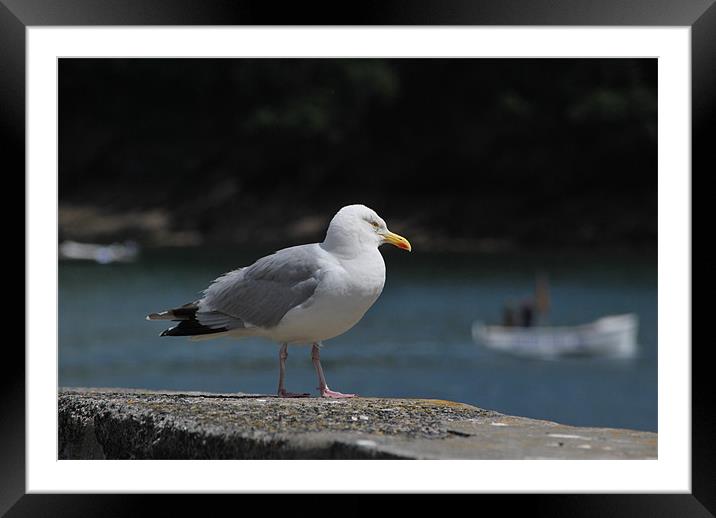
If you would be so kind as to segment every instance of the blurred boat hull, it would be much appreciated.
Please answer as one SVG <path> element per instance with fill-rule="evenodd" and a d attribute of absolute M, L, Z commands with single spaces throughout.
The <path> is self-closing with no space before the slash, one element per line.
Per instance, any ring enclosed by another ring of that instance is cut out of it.
<path fill-rule="evenodd" d="M 59 260 L 86 260 L 93 261 L 100 264 L 106 264 L 120 262 L 130 262 L 135 261 L 139 253 L 139 248 L 137 244 L 131 241 L 123 243 L 114 243 L 110 245 L 103 245 L 91 243 L 83 243 L 72 241 L 65 241 L 59 244 L 58 251 Z"/>
<path fill-rule="evenodd" d="M 472 327 L 473 340 L 488 348 L 518 355 L 544 357 L 583 355 L 591 356 L 598 355 L 628 357 L 636 353 L 637 346 L 638 318 L 634 313 L 607 316 L 586 324 L 575 326 L 560 326 L 514 327 L 487 325 L 482 322 L 475 322 Z"/>

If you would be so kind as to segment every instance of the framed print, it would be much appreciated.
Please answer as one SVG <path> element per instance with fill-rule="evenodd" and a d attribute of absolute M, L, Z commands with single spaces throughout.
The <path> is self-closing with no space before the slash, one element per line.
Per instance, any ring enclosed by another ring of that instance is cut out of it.
<path fill-rule="evenodd" d="M 269 5 L 250 2 L 152 2 L 140 10 L 120 2 L 72 2 L 57 10 L 47 2 L 4 1 L 0 4 L 3 136 L 9 171 L 23 171 L 26 185 L 26 347 L 6 368 L 2 508 L 15 517 L 69 504 L 56 493 L 214 493 L 255 492 L 542 493 L 545 514 L 592 515 L 596 509 L 620 509 L 624 515 L 648 515 L 658 510 L 707 516 L 714 510 L 713 425 L 706 400 L 704 352 L 691 344 L 691 170 L 708 168 L 706 131 L 713 128 L 716 47 L 714 2 L 665 3 L 658 11 L 648 2 L 613 2 L 596 10 L 589 2 L 456 3 L 452 10 L 427 2 L 407 8 L 393 1 L 364 7 L 349 19 L 331 8 L 273 12 Z M 77 496 L 70 505 L 91 513 L 93 503 Z M 213 336 L 242 337 L 242 347 Z M 115 496 L 103 496 L 96 505 L 114 505 Z"/>

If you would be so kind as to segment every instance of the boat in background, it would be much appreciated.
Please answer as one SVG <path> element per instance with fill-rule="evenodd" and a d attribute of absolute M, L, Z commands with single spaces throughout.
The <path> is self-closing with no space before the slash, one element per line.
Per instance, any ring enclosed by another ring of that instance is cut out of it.
<path fill-rule="evenodd" d="M 123 243 L 114 243 L 109 245 L 105 245 L 90 243 L 82 243 L 68 240 L 59 244 L 58 253 L 60 260 L 87 260 L 94 261 L 100 264 L 106 264 L 120 262 L 132 262 L 139 256 L 139 248 L 138 244 L 132 241 L 127 241 Z"/>
<path fill-rule="evenodd" d="M 474 340 L 484 346 L 494 350 L 524 356 L 546 357 L 596 355 L 627 357 L 633 356 L 637 350 L 638 318 L 634 313 L 605 316 L 587 324 L 572 326 L 538 326 L 528 327 L 487 325 L 482 322 L 475 322 L 472 327 L 472 335 Z"/>

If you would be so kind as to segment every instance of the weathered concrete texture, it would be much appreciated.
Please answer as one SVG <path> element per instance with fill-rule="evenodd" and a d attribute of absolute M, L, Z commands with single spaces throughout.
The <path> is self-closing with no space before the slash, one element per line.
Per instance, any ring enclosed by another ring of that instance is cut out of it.
<path fill-rule="evenodd" d="M 155 391 L 124 389 L 59 389 L 59 458 L 64 459 L 373 459 L 643 459 L 657 457 L 657 434 L 627 430 L 570 427 L 551 422 L 510 416 L 464 404 L 447 401 L 419 399 L 362 398 L 336 400 L 315 398 L 285 399 L 262 395 Z"/>

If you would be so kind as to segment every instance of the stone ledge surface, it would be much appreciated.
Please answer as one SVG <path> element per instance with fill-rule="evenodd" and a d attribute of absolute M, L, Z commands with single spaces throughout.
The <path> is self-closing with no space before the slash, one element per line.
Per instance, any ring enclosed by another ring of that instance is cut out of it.
<path fill-rule="evenodd" d="M 457 402 L 423 399 L 361 398 L 337 400 L 316 398 L 282 399 L 269 395 L 158 391 L 131 389 L 60 388 L 58 403 L 59 459 L 656 459 L 658 434 L 621 429 L 573 427 L 550 422 L 506 415 Z"/>

